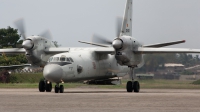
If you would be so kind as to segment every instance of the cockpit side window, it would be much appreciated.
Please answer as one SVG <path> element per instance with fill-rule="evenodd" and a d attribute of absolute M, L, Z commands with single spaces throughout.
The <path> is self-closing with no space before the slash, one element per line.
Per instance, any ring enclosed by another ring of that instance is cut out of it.
<path fill-rule="evenodd" d="M 74 62 L 72 58 L 70 56 L 69 58 L 71 62 Z"/>
<path fill-rule="evenodd" d="M 53 58 L 54 57 L 50 57 L 48 61 L 48 62 L 52 62 Z"/>
<path fill-rule="evenodd" d="M 59 57 L 54 57 L 53 60 L 54 62 L 58 62 L 59 61 Z"/>
<path fill-rule="evenodd" d="M 68 58 L 66 58 L 69 63 L 70 61 L 70 59 Z"/>

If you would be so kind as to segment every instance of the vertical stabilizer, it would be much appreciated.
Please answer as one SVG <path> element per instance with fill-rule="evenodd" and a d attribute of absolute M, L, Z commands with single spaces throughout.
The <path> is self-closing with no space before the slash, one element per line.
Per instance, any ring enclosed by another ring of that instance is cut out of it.
<path fill-rule="evenodd" d="M 126 7 L 125 6 L 125 11 L 123 19 L 122 27 L 121 32 L 121 36 L 125 35 L 128 36 L 132 36 L 132 0 L 127 0 Z"/>

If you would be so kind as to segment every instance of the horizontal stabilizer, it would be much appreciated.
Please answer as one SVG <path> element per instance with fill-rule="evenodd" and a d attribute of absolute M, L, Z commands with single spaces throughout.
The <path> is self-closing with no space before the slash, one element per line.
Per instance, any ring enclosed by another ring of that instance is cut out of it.
<path fill-rule="evenodd" d="M 134 51 L 132 52 L 144 54 L 153 53 L 200 53 L 200 49 L 196 49 L 182 48 L 153 48 L 139 47 L 137 51 Z"/>
<path fill-rule="evenodd" d="M 185 40 L 178 40 L 180 41 L 175 41 L 163 43 L 159 43 L 150 45 L 145 45 L 142 47 L 152 47 L 156 48 L 159 47 L 163 47 L 177 44 L 184 43 L 185 43 Z"/>

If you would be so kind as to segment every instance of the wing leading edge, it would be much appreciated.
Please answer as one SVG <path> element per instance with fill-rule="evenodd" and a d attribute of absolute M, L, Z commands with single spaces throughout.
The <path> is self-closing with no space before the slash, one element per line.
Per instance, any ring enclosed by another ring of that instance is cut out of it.
<path fill-rule="evenodd" d="M 138 50 L 132 52 L 138 53 L 145 54 L 151 53 L 149 54 L 154 53 L 200 53 L 200 49 L 196 49 L 184 48 L 153 48 L 139 47 Z"/>
<path fill-rule="evenodd" d="M 160 43 L 148 45 L 144 45 L 143 47 L 154 47 L 155 48 L 168 46 L 182 43 L 185 43 L 185 40 L 180 40 L 178 41 L 174 41 L 170 42 Z"/>
<path fill-rule="evenodd" d="M 24 54 L 25 52 L 26 51 L 22 48 L 10 48 L 8 49 L 0 49 L 0 54 L 4 53 L 7 54 Z"/>

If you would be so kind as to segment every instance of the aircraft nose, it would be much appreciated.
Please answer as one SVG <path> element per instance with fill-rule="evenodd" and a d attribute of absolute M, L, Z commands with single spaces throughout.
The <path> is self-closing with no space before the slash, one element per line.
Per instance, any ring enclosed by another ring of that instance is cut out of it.
<path fill-rule="evenodd" d="M 53 64 L 48 64 L 50 65 L 46 65 L 44 68 L 43 73 L 44 78 L 52 82 L 60 82 L 63 74 L 63 71 L 61 67 L 59 66 L 61 65 Z"/>

